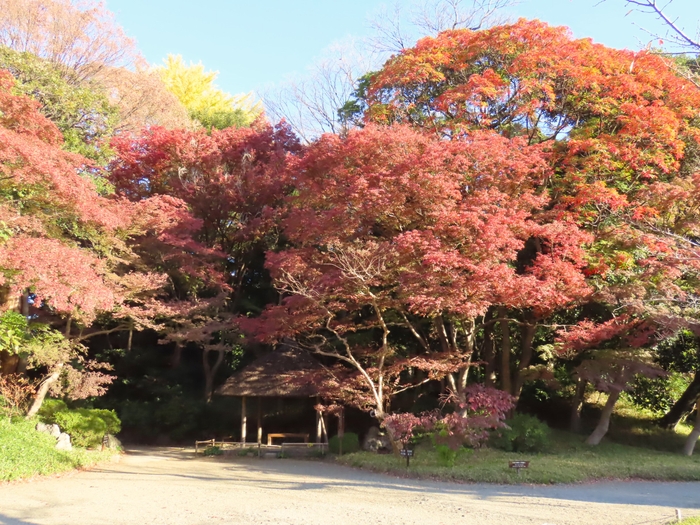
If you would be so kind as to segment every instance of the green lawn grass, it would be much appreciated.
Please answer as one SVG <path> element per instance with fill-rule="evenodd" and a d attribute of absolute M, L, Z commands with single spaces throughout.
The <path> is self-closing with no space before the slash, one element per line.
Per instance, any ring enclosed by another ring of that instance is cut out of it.
<path fill-rule="evenodd" d="M 622 396 L 616 407 L 606 439 L 619 443 L 640 447 L 676 452 L 682 450 L 685 440 L 692 429 L 689 425 L 682 423 L 678 424 L 675 430 L 671 431 L 660 428 L 655 422 L 662 414 L 653 412 L 634 406 L 626 396 Z M 593 411 L 594 417 L 589 423 L 589 431 L 593 428 L 597 422 L 602 405 L 600 403 Z M 696 453 L 700 454 L 700 446 L 697 446 Z"/>
<path fill-rule="evenodd" d="M 700 525 L 700 515 L 699 517 L 695 517 L 682 520 L 681 522 L 677 522 L 678 525 Z"/>
<path fill-rule="evenodd" d="M 360 452 L 339 457 L 338 461 L 346 465 L 399 475 L 453 481 L 503 483 L 507 484 L 526 483 L 550 484 L 557 483 L 572 483 L 608 479 L 628 479 L 700 481 L 700 453 L 688 458 L 677 452 L 625 445 L 608 440 L 595 447 L 584 444 L 585 436 L 553 430 L 551 444 L 546 453 L 535 454 L 509 453 L 500 450 L 484 448 L 458 458 L 453 468 L 439 465 L 437 455 L 428 442 L 418 445 L 408 469 L 404 459 L 395 456 Z M 507 466 L 510 460 L 530 460 L 530 468 L 518 473 Z M 677 442 L 682 443 L 682 435 Z M 655 440 L 662 440 L 656 435 Z"/>
<path fill-rule="evenodd" d="M 83 449 L 75 449 L 71 451 L 59 451 L 54 448 L 56 439 L 48 435 L 34 430 L 36 421 L 16 420 L 12 422 L 6 418 L 0 418 L 0 481 L 9 481 L 28 478 L 38 475 L 49 475 L 73 469 L 87 467 L 109 458 L 114 452 L 87 451 Z"/>

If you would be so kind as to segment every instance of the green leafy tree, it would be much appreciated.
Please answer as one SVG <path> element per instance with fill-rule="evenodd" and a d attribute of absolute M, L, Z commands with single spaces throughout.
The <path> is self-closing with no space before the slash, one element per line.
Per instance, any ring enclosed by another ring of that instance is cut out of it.
<path fill-rule="evenodd" d="M 40 103 L 40 112 L 55 124 L 63 134 L 64 140 L 63 148 L 67 150 L 84 156 L 99 163 L 105 163 L 109 155 L 108 141 L 118 121 L 118 109 L 110 104 L 108 98 L 102 91 L 67 81 L 66 73 L 50 62 L 28 52 L 19 52 L 7 47 L 0 47 L 0 69 L 7 69 L 15 78 L 15 93 L 29 96 Z"/>

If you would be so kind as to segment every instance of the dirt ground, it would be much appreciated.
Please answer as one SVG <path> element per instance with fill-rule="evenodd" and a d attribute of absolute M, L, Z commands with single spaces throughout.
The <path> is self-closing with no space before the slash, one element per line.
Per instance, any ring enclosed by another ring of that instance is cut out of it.
<path fill-rule="evenodd" d="M 400 479 L 351 469 L 326 462 L 250 458 L 240 459 L 193 458 L 193 453 L 175 449 L 140 449 L 131 451 L 118 462 L 103 465 L 95 470 L 28 482 L 0 485 L 0 525 L 78 525 L 165 524 L 170 525 L 231 524 L 337 525 L 382 524 L 389 525 L 436 524 L 505 525 L 526 524 L 549 525 L 609 525 L 664 524 L 674 520 L 677 507 L 684 516 L 700 515 L 700 483 L 620 482 L 565 486 L 531 486 L 468 485 Z"/>

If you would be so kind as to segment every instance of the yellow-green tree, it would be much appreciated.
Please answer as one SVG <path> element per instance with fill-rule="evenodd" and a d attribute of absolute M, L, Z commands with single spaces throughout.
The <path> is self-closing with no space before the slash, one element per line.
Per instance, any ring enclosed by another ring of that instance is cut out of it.
<path fill-rule="evenodd" d="M 219 72 L 213 71 L 206 71 L 203 65 L 191 63 L 187 66 L 180 55 L 168 55 L 163 64 L 156 69 L 170 92 L 174 94 L 187 109 L 191 117 L 207 128 L 223 129 L 229 127 L 238 127 L 249 126 L 262 112 L 262 105 L 254 100 L 252 94 L 231 95 L 219 89 L 214 83 Z"/>

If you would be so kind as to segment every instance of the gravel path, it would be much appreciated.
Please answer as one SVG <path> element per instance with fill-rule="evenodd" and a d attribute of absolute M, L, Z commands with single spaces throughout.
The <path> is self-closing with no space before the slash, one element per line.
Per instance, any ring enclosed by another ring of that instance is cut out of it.
<path fill-rule="evenodd" d="M 507 525 L 533 524 L 542 525 L 621 525 L 669 523 L 675 516 L 675 508 L 681 508 L 684 516 L 700 515 L 700 483 L 665 483 L 635 482 L 543 487 L 486 485 L 468 485 L 400 479 L 351 469 L 329 463 L 269 459 L 197 459 L 176 449 L 142 449 L 132 451 L 118 462 L 104 465 L 95 470 L 31 482 L 0 485 L 0 525 L 98 525 L 145 524 L 189 525 L 212 524 L 356 525 L 363 524 L 406 525 L 470 524 Z"/>

